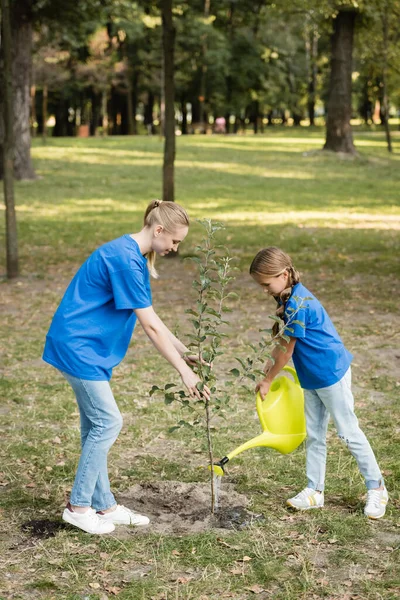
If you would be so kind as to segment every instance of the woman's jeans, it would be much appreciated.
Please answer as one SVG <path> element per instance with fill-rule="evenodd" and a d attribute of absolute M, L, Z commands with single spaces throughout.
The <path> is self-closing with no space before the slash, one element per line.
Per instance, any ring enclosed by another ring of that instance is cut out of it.
<path fill-rule="evenodd" d="M 351 369 L 349 368 L 344 377 L 334 385 L 314 390 L 304 390 L 307 433 L 306 450 L 306 460 L 308 487 L 321 491 L 325 490 L 324 486 L 326 466 L 326 439 L 329 417 L 332 416 L 339 438 L 345 441 L 351 453 L 356 460 L 361 473 L 365 480 L 367 489 L 378 488 L 383 482 L 383 478 L 370 445 L 364 434 L 359 427 L 358 420 L 354 412 L 354 400 L 351 388 Z"/>
<path fill-rule="evenodd" d="M 122 426 L 122 417 L 117 406 L 108 381 L 92 381 L 80 379 L 63 372 L 61 372 L 72 387 L 75 393 L 80 413 L 81 427 L 81 442 L 82 450 L 75 479 L 70 498 L 70 504 L 77 506 L 91 506 L 97 511 L 105 510 L 115 505 L 116 501 L 110 489 L 107 466 L 107 456 L 109 450 L 117 438 Z"/>

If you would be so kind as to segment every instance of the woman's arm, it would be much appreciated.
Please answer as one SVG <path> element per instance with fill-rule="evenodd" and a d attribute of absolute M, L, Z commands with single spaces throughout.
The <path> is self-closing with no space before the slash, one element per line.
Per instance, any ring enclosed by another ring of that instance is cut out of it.
<path fill-rule="evenodd" d="M 186 347 L 182 344 L 173 335 L 173 337 L 179 344 L 179 351 L 175 346 L 171 338 L 172 334 L 157 315 L 152 307 L 141 309 L 135 309 L 135 313 L 147 336 L 161 355 L 177 370 L 181 377 L 191 396 L 195 396 L 201 399 L 201 394 L 196 386 L 200 381 L 199 377 L 192 371 L 180 354 L 180 348 L 183 348 L 183 352 L 187 351 Z M 203 394 L 209 399 L 210 392 L 207 386 L 204 386 Z"/>
<path fill-rule="evenodd" d="M 297 338 L 291 337 L 289 343 L 282 339 L 278 341 L 280 345 L 286 348 L 286 352 L 282 350 L 279 346 L 275 346 L 272 352 L 272 356 L 275 362 L 272 366 L 271 361 L 267 362 L 265 371 L 266 373 L 265 378 L 258 383 L 256 387 L 256 392 L 259 391 L 263 400 L 269 389 L 273 380 L 292 357 L 296 341 Z"/>

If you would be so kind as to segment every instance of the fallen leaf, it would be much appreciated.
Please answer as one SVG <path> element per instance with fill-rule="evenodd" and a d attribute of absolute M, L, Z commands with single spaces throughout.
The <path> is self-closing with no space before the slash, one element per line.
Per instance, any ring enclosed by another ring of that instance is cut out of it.
<path fill-rule="evenodd" d="M 104 585 L 104 589 L 108 592 L 116 596 L 117 595 L 119 594 L 122 588 L 120 588 L 116 586 L 112 586 Z"/>
<path fill-rule="evenodd" d="M 247 588 L 246 589 L 254 593 L 255 594 L 259 594 L 263 592 L 265 590 L 260 585 L 256 584 L 252 586 Z"/>
<path fill-rule="evenodd" d="M 244 556 L 241 560 L 244 562 L 247 562 L 252 560 L 252 558 L 248 556 Z"/>
<path fill-rule="evenodd" d="M 176 583 L 181 584 L 185 584 L 193 580 L 193 577 L 180 577 L 176 579 Z"/>
<path fill-rule="evenodd" d="M 172 550 L 171 554 L 175 556 L 180 556 L 181 554 L 178 550 L 174 549 L 175 550 Z"/>
<path fill-rule="evenodd" d="M 229 571 L 231 574 L 238 575 L 243 575 L 243 573 L 242 569 L 241 569 L 234 568 Z"/>
<path fill-rule="evenodd" d="M 52 443 L 56 444 L 60 444 L 62 443 L 60 437 L 57 436 L 53 438 Z"/>
<path fill-rule="evenodd" d="M 91 587 L 93 589 L 98 589 L 100 588 L 100 584 L 97 582 L 92 582 L 94 583 L 89 583 L 89 587 Z"/>
<path fill-rule="evenodd" d="M 100 558 L 104 559 L 104 560 L 108 558 L 109 558 L 109 554 L 106 552 L 100 552 Z M 129 562 L 128 560 L 127 562 Z"/>
<path fill-rule="evenodd" d="M 353 584 L 354 583 L 350 580 L 344 580 L 343 582 L 343 586 L 344 585 L 348 587 L 351 587 Z"/>
<path fill-rule="evenodd" d="M 328 540 L 329 544 L 333 544 L 337 543 L 338 540 L 335 538 L 331 538 L 329 539 Z"/>

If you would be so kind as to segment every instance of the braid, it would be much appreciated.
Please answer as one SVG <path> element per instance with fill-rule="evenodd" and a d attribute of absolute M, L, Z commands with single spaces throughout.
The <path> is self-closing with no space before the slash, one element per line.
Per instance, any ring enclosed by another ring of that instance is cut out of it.
<path fill-rule="evenodd" d="M 274 297 L 278 305 L 275 315 L 284 322 L 285 307 L 291 295 L 294 285 L 300 282 L 300 274 L 294 266 L 290 257 L 280 249 L 276 247 L 270 247 L 260 251 L 253 260 L 250 269 L 250 274 L 255 275 L 262 275 L 274 277 L 279 275 L 286 271 L 288 274 L 288 285 L 279 295 Z M 280 333 L 281 326 L 280 322 L 275 322 L 272 329 L 273 338 Z"/>

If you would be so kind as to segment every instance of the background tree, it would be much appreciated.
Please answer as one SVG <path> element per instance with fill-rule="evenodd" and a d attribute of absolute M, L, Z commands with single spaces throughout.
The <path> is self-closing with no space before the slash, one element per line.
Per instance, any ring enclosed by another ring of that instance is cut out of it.
<path fill-rule="evenodd" d="M 174 68 L 175 29 L 172 12 L 172 0 L 160 0 L 161 8 L 163 33 L 162 37 L 163 43 L 163 74 L 165 105 L 165 115 L 164 134 L 165 138 L 164 147 L 163 176 L 163 201 L 174 201 L 174 172 L 175 150 L 175 109 L 174 105 L 175 99 Z"/>
<path fill-rule="evenodd" d="M 324 150 L 354 154 L 355 150 L 350 122 L 352 110 L 352 76 L 353 44 L 355 23 L 358 10 L 353 6 L 343 6 L 338 9 L 337 15 L 333 18 L 333 32 L 331 41 L 330 82 L 327 109 L 326 132 L 326 139 Z"/>
<path fill-rule="evenodd" d="M 13 163 L 14 153 L 14 121 L 12 73 L 12 51 L 11 28 L 9 0 L 1 0 L 1 35 L 2 39 L 1 68 L 2 77 L 0 83 L 4 94 L 3 105 L 4 110 L 3 115 L 3 124 L 4 130 L 3 134 L 4 144 L 3 164 L 4 176 L 4 195 L 6 210 L 6 252 L 7 278 L 13 278 L 18 276 L 18 253 L 16 219 L 14 201 Z"/>

